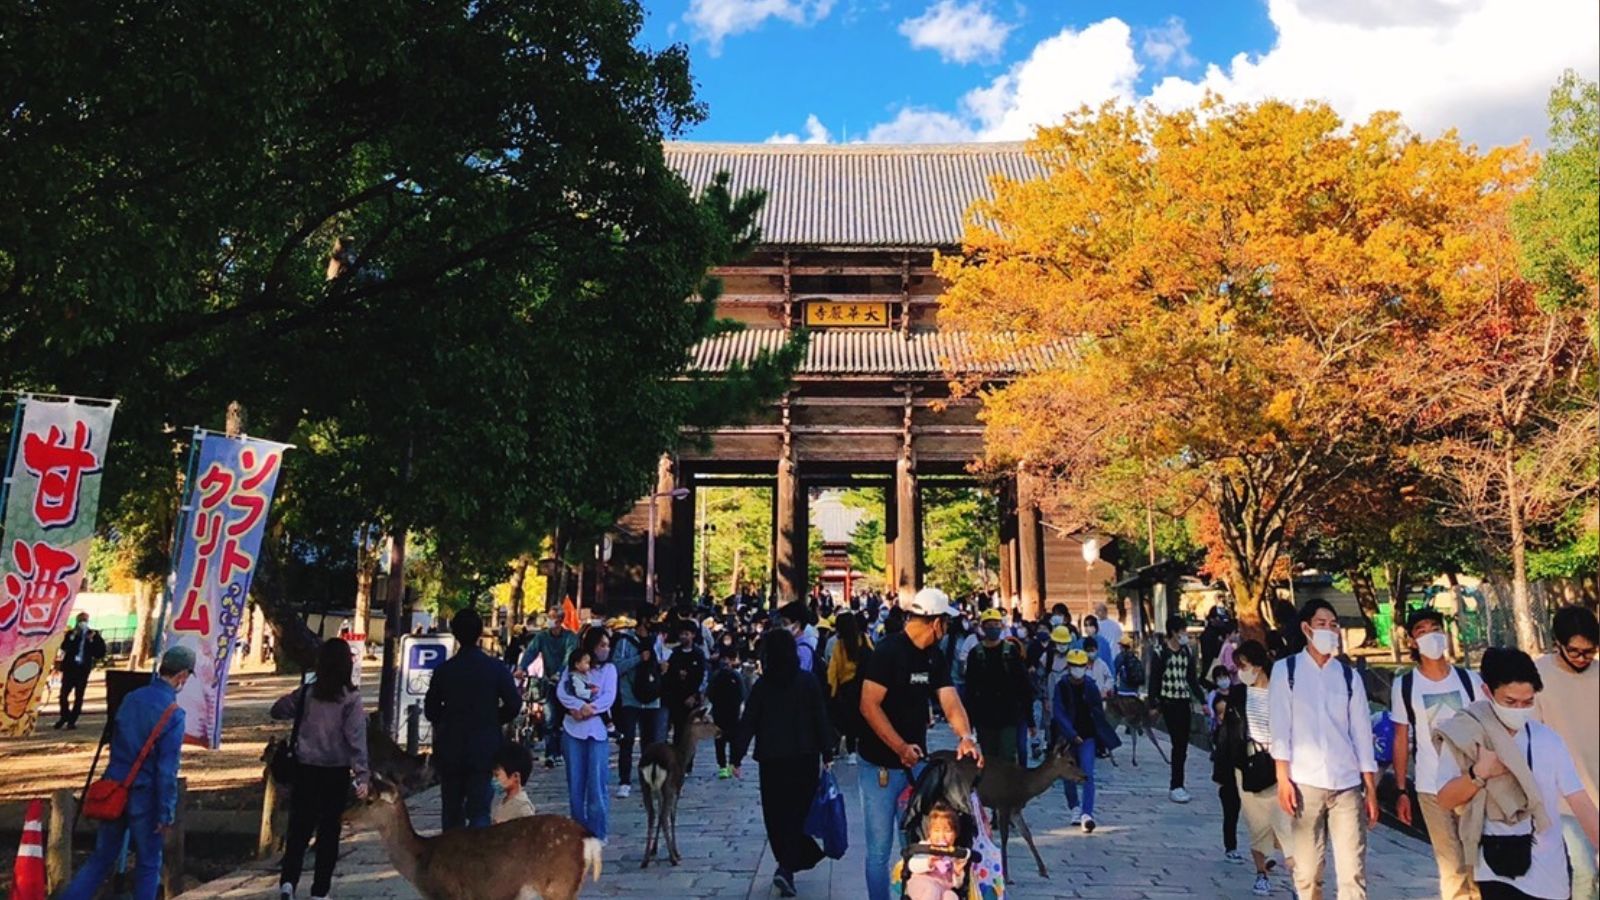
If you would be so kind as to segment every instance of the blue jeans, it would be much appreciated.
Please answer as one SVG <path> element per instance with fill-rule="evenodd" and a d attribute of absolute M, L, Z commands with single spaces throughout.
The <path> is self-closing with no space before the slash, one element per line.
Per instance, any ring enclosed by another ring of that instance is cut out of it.
<path fill-rule="evenodd" d="M 861 795 L 863 828 L 866 842 L 865 872 L 868 900 L 890 900 L 890 856 L 894 847 L 904 843 L 901 831 L 902 815 L 898 805 L 899 796 L 910 786 L 912 777 L 902 768 L 885 769 L 875 766 L 862 766 L 858 772 L 858 783 Z M 880 773 L 887 770 L 887 785 L 880 786 Z"/>
<path fill-rule="evenodd" d="M 1079 765 L 1087 777 L 1083 783 L 1081 811 L 1085 814 L 1092 816 L 1094 812 L 1096 792 L 1094 767 L 1096 758 L 1096 741 L 1091 738 L 1084 740 L 1076 749 Z M 1079 792 L 1077 782 L 1065 779 L 1065 796 L 1069 807 L 1079 807 Z"/>
<path fill-rule="evenodd" d="M 608 796 L 607 785 L 609 745 L 607 741 L 575 737 L 562 731 L 562 743 L 572 818 L 589 830 L 593 835 L 603 841 L 607 839 Z"/>
<path fill-rule="evenodd" d="M 545 738 L 545 754 L 548 759 L 561 756 L 565 733 L 563 725 L 567 712 L 566 708 L 556 700 L 556 682 L 548 681 L 545 688 L 545 727 L 547 731 Z"/>
<path fill-rule="evenodd" d="M 136 900 L 155 900 L 161 876 L 163 842 L 156 830 L 156 815 L 148 803 L 139 804 L 130 796 L 129 813 L 121 821 L 102 823 L 99 827 L 93 852 L 61 895 L 61 900 L 91 900 L 113 870 L 121 853 L 126 835 L 136 856 L 136 862 L 133 870 L 132 895 Z"/>

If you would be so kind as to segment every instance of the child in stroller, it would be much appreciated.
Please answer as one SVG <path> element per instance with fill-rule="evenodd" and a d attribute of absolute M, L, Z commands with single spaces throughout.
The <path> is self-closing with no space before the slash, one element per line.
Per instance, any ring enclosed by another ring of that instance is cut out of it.
<path fill-rule="evenodd" d="M 941 802 L 934 805 L 925 818 L 924 841 L 907 847 L 906 870 L 911 874 L 906 881 L 904 895 L 907 900 L 960 900 L 956 889 L 965 885 L 967 864 L 972 851 L 956 845 L 960 825 L 959 816 L 953 808 Z"/>
<path fill-rule="evenodd" d="M 1005 895 L 998 848 L 994 843 L 977 800 L 976 785 L 979 769 L 971 760 L 958 760 L 935 754 L 925 765 L 908 792 L 903 827 L 902 856 L 891 874 L 891 884 L 898 887 L 902 900 L 997 900 Z"/>

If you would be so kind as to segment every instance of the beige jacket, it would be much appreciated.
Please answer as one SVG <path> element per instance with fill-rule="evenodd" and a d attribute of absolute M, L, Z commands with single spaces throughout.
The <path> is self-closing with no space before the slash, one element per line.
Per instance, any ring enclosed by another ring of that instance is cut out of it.
<path fill-rule="evenodd" d="M 1485 822 L 1491 820 L 1513 826 L 1532 818 L 1535 833 L 1544 831 L 1551 823 L 1524 753 L 1516 744 L 1516 734 L 1507 731 L 1493 711 L 1492 702 L 1486 699 L 1475 702 L 1435 727 L 1432 736 L 1436 751 L 1442 755 L 1446 747 L 1451 751 L 1460 771 L 1464 774 L 1477 759 L 1479 747 L 1486 743 L 1507 768 L 1508 774 L 1488 779 L 1484 788 L 1457 811 L 1459 833 L 1463 847 L 1462 864 L 1466 871 L 1475 867 Z"/>

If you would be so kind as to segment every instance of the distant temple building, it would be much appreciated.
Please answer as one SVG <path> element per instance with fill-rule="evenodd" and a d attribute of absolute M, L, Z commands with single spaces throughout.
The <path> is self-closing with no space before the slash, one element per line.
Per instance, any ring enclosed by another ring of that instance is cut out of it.
<path fill-rule="evenodd" d="M 779 601 L 807 594 L 807 528 L 814 514 L 830 522 L 830 509 L 807 509 L 811 488 L 866 486 L 884 489 L 886 580 L 903 597 L 923 586 L 921 485 L 982 486 L 1001 495 L 999 594 L 1017 600 L 1027 616 L 1062 601 L 1079 614 L 1117 578 L 1108 562 L 1084 563 L 1079 542 L 1040 515 L 1027 476 L 979 485 L 968 466 L 983 453 L 977 400 L 949 396 L 951 375 L 971 373 L 976 365 L 967 335 L 939 328 L 939 299 L 945 285 L 931 271 L 935 251 L 958 252 L 967 211 L 974 201 L 992 196 L 991 177 L 1028 178 L 1042 171 L 1021 144 L 921 145 L 812 145 L 668 143 L 666 158 L 697 191 L 727 171 L 734 193 L 761 187 L 768 196 L 759 217 L 762 245 L 748 258 L 716 272 L 725 282 L 718 312 L 743 323 L 747 330 L 707 340 L 694 350 L 692 367 L 713 374 L 783 345 L 790 331 L 803 325 L 811 332 L 810 344 L 789 391 L 753 420 L 715 430 L 706 446 L 690 441 L 662 460 L 656 493 L 688 488 L 682 499 L 658 499 L 656 563 L 660 602 L 694 592 L 694 490 L 729 485 L 772 487 L 776 594 Z M 619 526 L 618 554 L 600 580 L 606 605 L 643 598 L 643 555 L 624 545 L 629 534 L 642 537 L 647 517 L 644 503 Z M 824 567 L 823 581 L 837 592 L 844 576 L 833 553 Z M 1015 372 L 990 365 L 981 374 L 1002 380 Z"/>

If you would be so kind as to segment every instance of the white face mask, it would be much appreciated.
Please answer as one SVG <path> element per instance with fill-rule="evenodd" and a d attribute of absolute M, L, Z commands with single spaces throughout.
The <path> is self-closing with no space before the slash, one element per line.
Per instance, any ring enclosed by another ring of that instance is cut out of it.
<path fill-rule="evenodd" d="M 1052 615 L 1049 620 L 1052 627 L 1063 625 L 1063 617 L 1059 615 Z"/>
<path fill-rule="evenodd" d="M 1340 636 L 1338 631 L 1330 629 L 1312 629 L 1310 637 L 1311 645 L 1320 653 L 1324 655 L 1332 655 L 1338 650 L 1340 642 Z"/>
<path fill-rule="evenodd" d="M 1081 666 L 1073 666 L 1069 668 L 1069 676 L 1075 679 L 1082 679 L 1085 675 L 1086 669 Z"/>
<path fill-rule="evenodd" d="M 1526 726 L 1535 710 L 1531 707 L 1517 708 L 1504 706 L 1492 700 L 1494 713 L 1507 728 L 1513 731 L 1519 730 Z"/>
<path fill-rule="evenodd" d="M 1252 668 L 1241 667 L 1238 672 L 1241 682 L 1247 686 L 1253 685 L 1258 677 L 1258 672 Z"/>
<path fill-rule="evenodd" d="M 1190 639 L 1189 634 L 1185 633 L 1178 636 L 1178 643 L 1180 647 L 1187 647 L 1190 643 Z"/>
<path fill-rule="evenodd" d="M 1445 656 L 1448 649 L 1448 638 L 1444 632 L 1430 632 L 1416 639 L 1416 644 L 1420 654 L 1429 659 L 1439 659 Z"/>
<path fill-rule="evenodd" d="M 1218 690 L 1223 691 L 1227 690 L 1231 685 L 1231 679 L 1224 677 L 1218 679 L 1216 683 Z"/>

